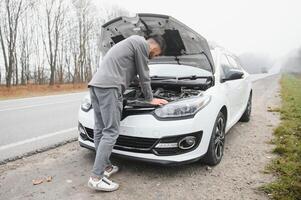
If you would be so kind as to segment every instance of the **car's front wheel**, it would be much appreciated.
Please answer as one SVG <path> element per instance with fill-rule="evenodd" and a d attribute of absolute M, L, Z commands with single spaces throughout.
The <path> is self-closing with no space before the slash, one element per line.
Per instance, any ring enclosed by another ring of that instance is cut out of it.
<path fill-rule="evenodd" d="M 220 111 L 216 119 L 212 133 L 208 150 L 204 157 L 203 162 L 211 166 L 217 165 L 221 160 L 223 156 L 225 141 L 225 134 L 226 120 L 224 114 L 221 112 Z"/>

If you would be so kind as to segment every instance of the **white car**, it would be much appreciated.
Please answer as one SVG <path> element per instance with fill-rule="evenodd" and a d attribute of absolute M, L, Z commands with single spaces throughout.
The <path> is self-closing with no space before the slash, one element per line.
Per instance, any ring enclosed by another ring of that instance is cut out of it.
<path fill-rule="evenodd" d="M 167 48 L 164 56 L 158 57 L 150 61 L 149 66 L 152 86 L 154 97 L 166 99 L 170 102 L 163 106 L 154 106 L 143 101 L 143 95 L 137 81 L 133 81 L 130 87 L 124 92 L 124 106 L 119 136 L 113 150 L 113 154 L 143 161 L 164 164 L 176 164 L 196 161 L 200 159 L 208 165 L 215 165 L 219 163 L 223 156 L 225 141 L 225 135 L 239 120 L 246 122 L 250 120 L 252 91 L 249 75 L 241 66 L 237 58 L 232 54 L 219 47 L 210 49 L 208 43 L 203 37 L 180 22 L 169 16 L 152 14 L 139 14 L 132 18 L 121 17 L 113 20 L 103 25 L 102 36 L 102 53 L 105 54 L 110 47 L 122 39 L 134 34 L 145 35 L 152 33 L 162 34 L 167 42 Z M 78 139 L 80 146 L 94 150 L 93 137 L 94 118 L 89 95 L 86 95 L 79 110 Z"/>

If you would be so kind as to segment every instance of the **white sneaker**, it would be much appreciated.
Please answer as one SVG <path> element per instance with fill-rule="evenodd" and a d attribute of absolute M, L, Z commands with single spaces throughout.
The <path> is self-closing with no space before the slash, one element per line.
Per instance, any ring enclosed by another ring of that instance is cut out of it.
<path fill-rule="evenodd" d="M 108 178 L 111 177 L 111 176 L 119 171 L 119 167 L 114 165 L 112 165 L 112 169 L 109 170 L 111 171 L 105 170 L 104 172 L 104 176 Z"/>
<path fill-rule="evenodd" d="M 117 190 L 119 188 L 119 184 L 113 182 L 105 177 L 104 177 L 98 181 L 94 181 L 90 176 L 90 178 L 88 182 L 88 187 L 92 189 L 103 191 L 109 192 Z"/>

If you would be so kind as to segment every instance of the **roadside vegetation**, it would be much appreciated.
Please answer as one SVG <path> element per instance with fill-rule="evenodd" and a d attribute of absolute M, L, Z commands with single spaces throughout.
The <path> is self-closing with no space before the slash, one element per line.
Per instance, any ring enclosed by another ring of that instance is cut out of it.
<path fill-rule="evenodd" d="M 281 83 L 281 90 L 282 104 L 281 108 L 274 111 L 280 111 L 281 121 L 279 126 L 275 129 L 274 134 L 275 135 L 272 143 L 276 145 L 274 152 L 279 155 L 267 167 L 268 171 L 273 173 L 278 177 L 275 181 L 262 187 L 262 189 L 274 199 L 279 200 L 301 200 L 301 75 L 286 74 L 282 76 Z"/>
<path fill-rule="evenodd" d="M 47 85 L 41 85 L 31 84 L 15 86 L 12 86 L 9 88 L 4 85 L 0 86 L 0 100 L 11 99 L 28 97 L 41 96 L 59 94 L 75 92 L 81 92 L 87 90 L 87 83 L 80 83 L 76 84 L 56 84 L 51 86 Z"/>

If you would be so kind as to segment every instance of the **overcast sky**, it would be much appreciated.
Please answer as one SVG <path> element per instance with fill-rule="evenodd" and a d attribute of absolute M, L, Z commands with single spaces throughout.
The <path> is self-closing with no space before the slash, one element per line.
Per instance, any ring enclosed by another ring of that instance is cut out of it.
<path fill-rule="evenodd" d="M 237 54 L 241 54 L 247 52 L 256 52 L 276 58 L 284 55 L 292 50 L 301 46 L 301 0 L 229 0 L 225 1 L 211 0 L 184 0 L 180 1 L 172 0 L 103 0 L 94 0 L 97 7 L 114 4 L 124 8 L 133 13 L 153 13 L 170 15 L 181 21 L 201 34 L 208 40 L 215 41 L 220 45 Z"/>

